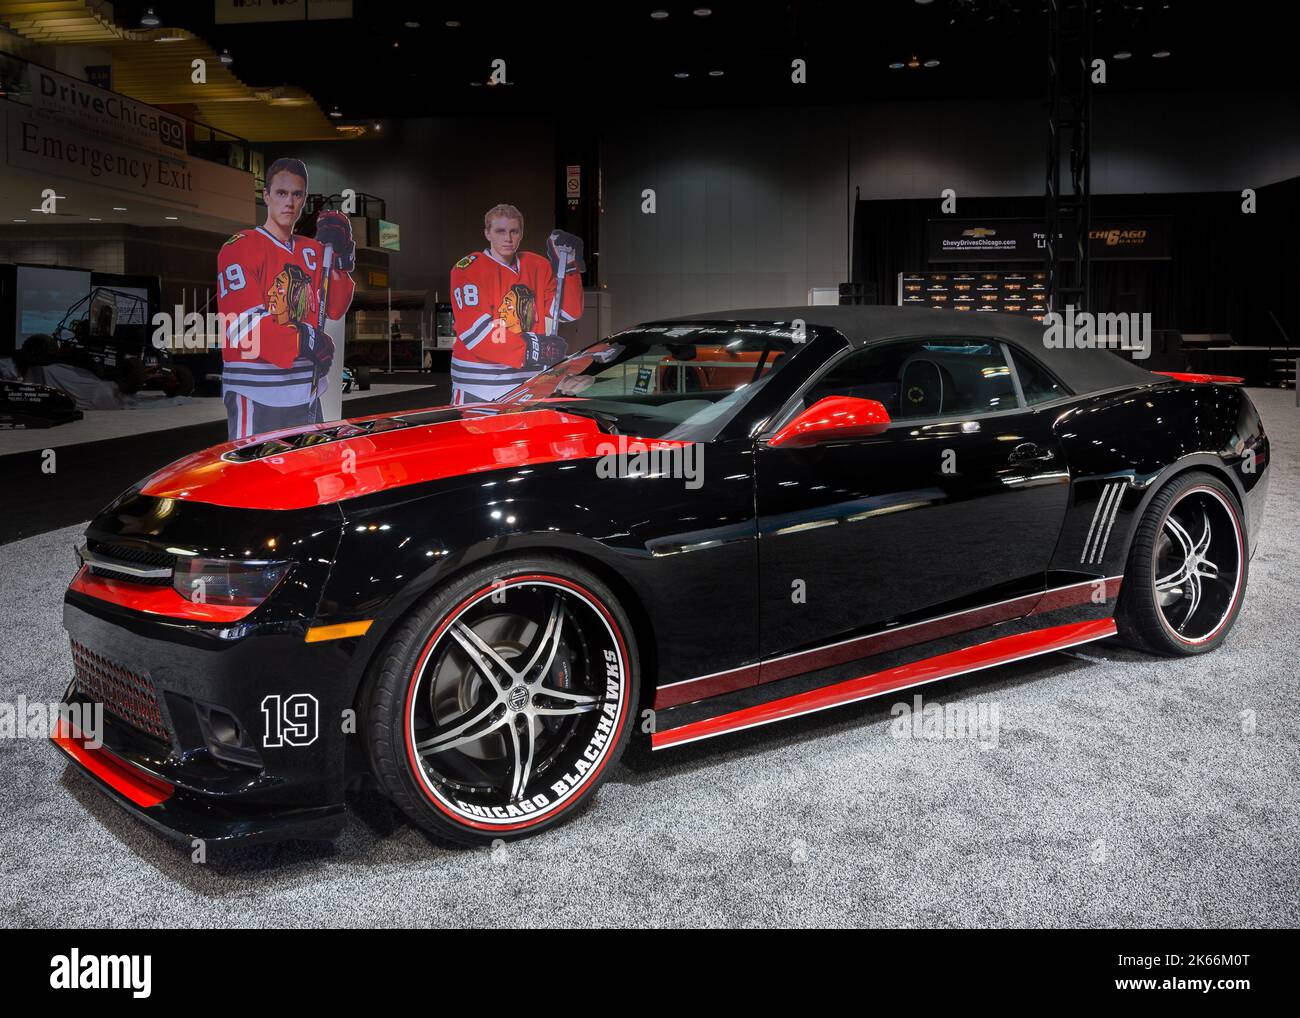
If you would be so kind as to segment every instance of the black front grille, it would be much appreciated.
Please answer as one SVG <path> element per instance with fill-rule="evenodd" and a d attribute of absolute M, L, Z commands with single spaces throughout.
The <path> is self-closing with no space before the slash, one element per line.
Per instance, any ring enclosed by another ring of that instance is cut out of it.
<path fill-rule="evenodd" d="M 106 712 L 142 731 L 166 743 L 174 741 L 152 680 L 96 654 L 75 640 L 71 640 L 76 692 L 95 702 L 102 703 Z"/>
<path fill-rule="evenodd" d="M 96 575 L 109 579 L 145 585 L 160 586 L 171 586 L 172 576 L 154 577 L 143 577 L 111 568 L 113 561 L 136 567 L 174 569 L 175 556 L 159 550 L 130 544 L 90 541 L 87 547 L 97 558 L 108 561 L 91 565 L 91 571 Z"/>
<path fill-rule="evenodd" d="M 174 564 L 175 556 L 163 551 L 134 545 L 91 541 L 89 545 L 90 550 L 98 556 L 108 559 L 115 559 L 126 564 L 155 568 L 171 568 Z"/>

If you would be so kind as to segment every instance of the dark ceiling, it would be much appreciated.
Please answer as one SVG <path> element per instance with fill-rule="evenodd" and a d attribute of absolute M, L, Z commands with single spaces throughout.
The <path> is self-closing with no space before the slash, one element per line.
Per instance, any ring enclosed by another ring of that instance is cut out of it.
<path fill-rule="evenodd" d="M 210 0 L 114 4 L 116 20 L 134 28 L 147 5 L 154 8 L 166 26 L 187 28 L 234 56 L 233 71 L 251 86 L 297 85 L 308 89 L 327 111 L 337 104 L 346 122 L 410 116 L 476 116 L 528 112 L 576 118 L 617 115 L 620 110 L 842 103 L 890 99 L 946 99 L 971 96 L 1036 96 L 1046 94 L 1047 26 L 1044 0 L 874 0 L 852 4 L 714 0 L 691 3 L 545 2 L 412 3 L 354 0 L 353 20 L 216 26 Z M 1094 0 L 1095 54 L 1108 58 L 1108 92 L 1295 88 L 1298 79 L 1286 12 L 1291 5 L 1245 1 L 1227 5 L 1154 0 Z M 505 59 L 508 85 L 486 86 L 495 58 Z M 807 59 L 807 85 L 790 83 L 790 60 Z M 938 67 L 889 68 L 914 56 Z"/>

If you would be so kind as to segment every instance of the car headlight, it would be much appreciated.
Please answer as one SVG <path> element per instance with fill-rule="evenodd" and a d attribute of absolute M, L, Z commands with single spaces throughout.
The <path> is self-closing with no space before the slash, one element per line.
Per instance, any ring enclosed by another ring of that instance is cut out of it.
<path fill-rule="evenodd" d="M 173 573 L 173 587 L 182 596 L 194 602 L 249 607 L 261 604 L 290 571 L 293 564 L 289 562 L 258 560 L 233 560 L 197 557 L 178 558 Z"/>

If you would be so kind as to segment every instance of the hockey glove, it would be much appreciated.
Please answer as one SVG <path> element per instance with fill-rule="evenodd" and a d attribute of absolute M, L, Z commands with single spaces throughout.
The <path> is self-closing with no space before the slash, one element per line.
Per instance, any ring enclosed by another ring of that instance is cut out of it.
<path fill-rule="evenodd" d="M 567 346 L 565 340 L 557 335 L 540 334 L 531 332 L 523 334 L 525 345 L 524 369 L 543 370 L 552 366 L 567 356 Z"/>
<path fill-rule="evenodd" d="M 311 361 L 320 375 L 328 374 L 335 351 L 333 340 L 324 332 L 315 330 L 311 325 L 304 322 L 295 322 L 299 335 L 299 356 Z"/>
<path fill-rule="evenodd" d="M 554 230 L 548 237 L 548 253 L 553 271 L 558 275 L 560 252 L 566 252 L 568 267 L 566 271 L 580 273 L 585 271 L 585 264 L 583 258 L 583 243 L 582 239 L 573 234 L 558 230 Z"/>
<path fill-rule="evenodd" d="M 355 265 L 355 251 L 356 247 L 349 218 L 342 212 L 326 210 L 319 213 L 317 217 L 315 238 L 322 247 L 328 244 L 333 246 L 333 267 L 343 271 L 352 271 Z"/>

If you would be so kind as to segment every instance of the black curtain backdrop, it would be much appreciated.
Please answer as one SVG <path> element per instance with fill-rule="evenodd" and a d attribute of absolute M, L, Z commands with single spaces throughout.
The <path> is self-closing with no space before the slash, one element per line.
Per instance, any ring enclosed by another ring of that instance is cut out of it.
<path fill-rule="evenodd" d="M 1153 329 L 1175 329 L 1185 333 L 1231 333 L 1237 344 L 1271 344 L 1283 339 L 1268 312 L 1274 313 L 1294 344 L 1300 344 L 1300 177 L 1257 189 L 1257 212 L 1244 215 L 1239 192 L 1171 194 L 1106 195 L 1093 197 L 1093 219 L 1152 216 L 1171 216 L 1173 259 L 1168 261 L 1092 261 L 1093 312 L 1151 312 Z M 903 271 L 977 269 L 978 263 L 927 263 L 926 258 L 926 222 L 942 217 L 938 198 L 882 201 L 858 200 L 854 219 L 852 277 L 855 282 L 875 281 L 885 304 L 896 301 L 896 275 Z M 956 216 L 963 219 L 998 218 L 1044 218 L 1043 198 L 958 198 Z M 981 267 L 999 270 L 1042 268 L 1042 262 L 995 262 Z"/>

